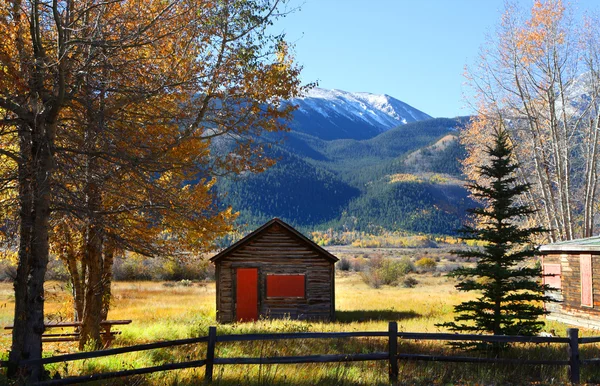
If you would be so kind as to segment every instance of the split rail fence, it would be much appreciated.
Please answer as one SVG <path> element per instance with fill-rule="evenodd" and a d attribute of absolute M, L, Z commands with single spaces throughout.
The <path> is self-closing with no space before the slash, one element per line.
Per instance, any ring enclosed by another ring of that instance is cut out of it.
<path fill-rule="evenodd" d="M 99 351 L 78 353 L 22 361 L 20 365 L 43 365 L 110 356 L 127 353 L 207 342 L 206 359 L 167 364 L 158 366 L 50 380 L 38 383 L 36 385 L 59 385 L 78 384 L 86 382 L 179 369 L 205 367 L 205 382 L 211 382 L 213 378 L 214 365 L 279 364 L 322 363 L 364 361 L 388 361 L 390 382 L 397 381 L 399 374 L 398 360 L 445 362 L 517 364 L 522 365 L 554 365 L 567 367 L 569 378 L 572 383 L 580 383 L 580 365 L 600 364 L 600 358 L 581 360 L 579 356 L 579 344 L 600 343 L 600 337 L 578 337 L 578 329 L 568 329 L 566 337 L 476 335 L 441 333 L 422 333 L 398 332 L 397 322 L 390 322 L 388 331 L 346 332 L 319 332 L 256 334 L 217 335 L 217 327 L 209 327 L 208 336 L 202 337 L 161 342 L 109 349 Z M 271 357 L 239 357 L 219 358 L 215 357 L 215 349 L 218 342 L 266 341 L 303 339 L 335 339 L 356 337 L 379 337 L 388 339 L 388 351 L 367 353 Z M 542 344 L 553 343 L 567 344 L 567 360 L 536 360 L 513 358 L 486 358 L 398 353 L 398 338 L 402 339 L 471 342 L 524 343 Z"/>

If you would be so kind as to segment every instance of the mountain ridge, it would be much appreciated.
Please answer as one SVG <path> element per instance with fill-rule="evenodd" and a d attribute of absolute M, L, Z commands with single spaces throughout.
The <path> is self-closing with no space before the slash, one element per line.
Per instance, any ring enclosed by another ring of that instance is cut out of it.
<path fill-rule="evenodd" d="M 331 90 L 316 87 L 307 91 L 305 95 L 286 101 L 297 107 L 291 127 L 293 131 L 302 132 L 326 140 L 350 138 L 351 139 L 364 139 L 371 138 L 396 126 L 433 118 L 427 114 L 397 99 L 386 94 L 376 94 L 365 92 L 349 92 L 335 89 Z"/>

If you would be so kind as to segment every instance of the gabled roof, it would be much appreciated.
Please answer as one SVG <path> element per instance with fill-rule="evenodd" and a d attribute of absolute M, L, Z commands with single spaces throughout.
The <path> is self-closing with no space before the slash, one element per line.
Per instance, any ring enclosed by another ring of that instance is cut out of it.
<path fill-rule="evenodd" d="M 591 251 L 600 252 L 600 236 L 591 237 L 578 239 L 558 242 L 541 246 L 539 250 L 543 252 L 560 251 L 565 251 L 584 252 Z"/>
<path fill-rule="evenodd" d="M 288 224 L 277 218 L 274 218 L 248 235 L 211 258 L 210 260 L 214 262 L 244 246 L 262 234 L 276 224 L 279 225 L 297 237 L 309 247 L 333 262 L 337 262 L 339 259 L 328 251 L 318 245 Z"/>

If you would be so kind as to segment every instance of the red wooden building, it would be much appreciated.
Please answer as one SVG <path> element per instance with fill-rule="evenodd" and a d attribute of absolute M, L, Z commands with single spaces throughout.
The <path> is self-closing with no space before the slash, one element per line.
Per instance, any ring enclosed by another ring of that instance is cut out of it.
<path fill-rule="evenodd" d="M 546 303 L 546 309 L 551 312 L 546 318 L 582 327 L 600 329 L 600 237 L 587 238 L 555 243 L 542 246 L 540 250 L 543 254 L 542 262 L 544 274 L 554 274 L 554 276 L 544 277 L 544 282 L 555 289 L 548 293 L 561 302 Z"/>
<path fill-rule="evenodd" d="M 222 323 L 256 320 L 260 317 L 279 318 L 333 320 L 335 315 L 334 266 L 338 259 L 293 228 L 279 219 L 275 218 L 210 259 L 216 265 L 216 298 L 217 320 Z"/>

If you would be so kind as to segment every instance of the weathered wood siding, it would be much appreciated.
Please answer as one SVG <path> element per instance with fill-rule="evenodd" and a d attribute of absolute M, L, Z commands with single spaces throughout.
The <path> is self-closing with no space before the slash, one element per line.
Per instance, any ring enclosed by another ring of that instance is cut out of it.
<path fill-rule="evenodd" d="M 334 263 L 320 254 L 287 230 L 276 224 L 269 228 L 245 245 L 216 261 L 218 289 L 217 294 L 217 318 L 219 322 L 226 323 L 235 321 L 236 317 L 235 290 L 235 270 L 239 267 L 258 267 L 259 306 L 259 314 L 264 317 L 279 318 L 287 316 L 297 319 L 312 319 L 329 320 L 333 319 L 334 305 L 333 283 L 334 279 Z M 304 274 L 306 279 L 306 293 L 305 298 L 267 298 L 265 284 L 267 274 Z"/>
<path fill-rule="evenodd" d="M 586 306 L 582 305 L 581 288 L 581 281 L 580 258 L 581 254 L 585 254 L 589 255 L 589 252 L 571 252 L 567 253 L 561 252 L 547 254 L 544 258 L 543 264 L 561 264 L 562 303 L 546 303 L 546 309 L 552 312 L 547 318 L 572 324 L 590 328 L 600 329 L 600 255 L 596 254 L 592 254 L 591 260 L 593 307 Z"/>

